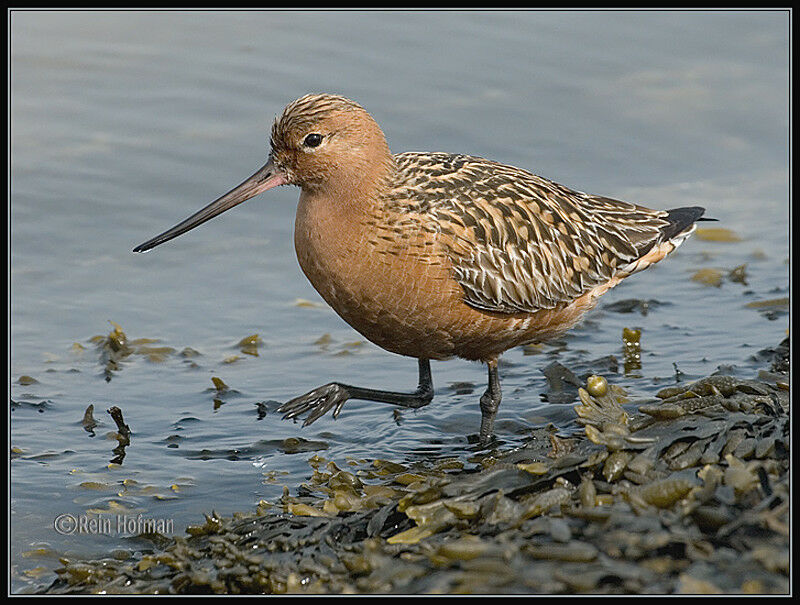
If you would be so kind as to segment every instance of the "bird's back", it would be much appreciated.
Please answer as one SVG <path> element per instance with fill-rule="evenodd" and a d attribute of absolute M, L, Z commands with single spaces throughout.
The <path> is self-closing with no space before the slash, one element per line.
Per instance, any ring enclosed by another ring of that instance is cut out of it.
<path fill-rule="evenodd" d="M 693 229 L 693 223 L 703 214 L 703 209 L 695 207 L 667 211 L 653 210 L 639 205 L 576 191 L 521 169 L 477 157 L 444 153 L 411 153 L 396 154 L 397 174 L 386 205 L 403 221 L 403 215 L 412 216 L 446 249 L 455 278 L 463 289 L 465 302 L 476 309 L 502 313 L 531 313 L 566 305 L 597 288 L 606 289 L 621 279 L 658 261 L 675 248 Z"/>

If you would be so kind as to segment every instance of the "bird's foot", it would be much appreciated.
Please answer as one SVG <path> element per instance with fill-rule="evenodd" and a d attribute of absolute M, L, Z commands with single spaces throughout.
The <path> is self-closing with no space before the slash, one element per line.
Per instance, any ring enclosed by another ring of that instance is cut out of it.
<path fill-rule="evenodd" d="M 484 446 L 489 444 L 493 437 L 494 422 L 499 402 L 493 399 L 488 391 L 480 398 L 480 405 L 482 413 L 479 437 L 479 445 Z"/>
<path fill-rule="evenodd" d="M 285 403 L 278 408 L 278 412 L 284 413 L 283 419 L 294 419 L 308 411 L 309 413 L 303 422 L 303 426 L 309 425 L 333 408 L 333 417 L 337 418 L 345 402 L 351 398 L 351 394 L 345 385 L 333 382 L 319 387 L 301 396 L 295 398 Z"/>

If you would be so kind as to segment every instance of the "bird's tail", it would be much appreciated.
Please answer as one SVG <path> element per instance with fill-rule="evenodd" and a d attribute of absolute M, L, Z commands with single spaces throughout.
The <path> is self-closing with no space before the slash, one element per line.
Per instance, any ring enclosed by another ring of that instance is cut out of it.
<path fill-rule="evenodd" d="M 700 220 L 717 220 L 715 219 L 705 219 L 701 218 L 705 211 L 704 207 L 692 206 L 668 210 L 666 219 L 669 224 L 662 229 L 663 241 L 671 241 L 678 237 L 682 241 L 695 230 L 695 223 Z"/>
<path fill-rule="evenodd" d="M 669 223 L 661 229 L 661 236 L 656 244 L 644 255 L 620 271 L 620 277 L 626 277 L 645 269 L 661 260 L 673 251 L 694 232 L 698 221 L 714 221 L 718 219 L 708 218 L 702 218 L 705 208 L 694 206 L 668 210 L 665 219 Z"/>

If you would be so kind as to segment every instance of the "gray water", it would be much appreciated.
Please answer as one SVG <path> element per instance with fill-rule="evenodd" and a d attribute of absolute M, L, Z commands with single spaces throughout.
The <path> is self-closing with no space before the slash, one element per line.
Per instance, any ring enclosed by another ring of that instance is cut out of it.
<path fill-rule="evenodd" d="M 130 515 L 173 520 L 175 535 L 213 509 L 221 513 L 246 510 L 295 488 L 312 473 L 306 460 L 315 453 L 344 467 L 351 461 L 381 458 L 402 462 L 453 456 L 468 465 L 480 417 L 477 400 L 485 386 L 485 367 L 458 360 L 433 363 L 436 397 L 429 407 L 395 416 L 388 405 L 352 401 L 336 421 L 327 416 L 308 427 L 279 419 L 276 404 L 331 380 L 406 391 L 416 386 L 416 362 L 382 351 L 359 336 L 323 303 L 297 267 L 292 240 L 296 188 L 276 189 L 145 255 L 132 254 L 132 247 L 175 224 L 252 173 L 266 160 L 269 126 L 286 103 L 308 92 L 334 92 L 356 99 L 377 119 L 394 151 L 424 150 L 469 153 L 517 165 L 577 189 L 663 208 L 698 205 L 742 241 L 727 243 L 691 238 L 671 258 L 611 291 L 585 321 L 563 340 L 529 356 L 520 348 L 508 352 L 501 367 L 504 395 L 495 431 L 503 447 L 513 447 L 532 427 L 551 420 L 565 433 L 575 429 L 573 408 L 542 400 L 547 384 L 541 369 L 554 360 L 579 370 L 610 354 L 621 360 L 619 370 L 604 374 L 640 399 L 675 381 L 675 365 L 689 379 L 723 367 L 750 377 L 761 364 L 753 355 L 784 338 L 789 324 L 787 307 L 750 308 L 747 303 L 789 296 L 788 12 L 11 12 L 10 365 L 11 525 L 12 591 L 28 591 L 52 581 L 59 556 L 106 556 L 113 551 L 133 552 L 145 545 L 118 532 L 59 534 L 53 527 L 58 515 Z M 153 338 L 176 351 L 159 362 L 134 354 L 107 380 L 91 337 L 111 331 L 111 319 L 132 339 Z M 114 461 L 113 422 L 105 409 L 119 406 L 134 433 L 121 466 Z M 621 335 L 624 326 L 642 329 L 642 368 L 624 372 Z M 746 263 L 747 284 L 725 278 L 717 288 L 690 279 L 701 268 L 728 270 Z M 616 312 L 607 305 L 633 298 L 658 301 L 647 315 Z M 239 351 L 238 340 L 257 332 L 263 340 L 256 357 Z M 80 424 L 90 403 L 100 424 L 91 435 Z M 304 438 L 310 451 L 287 453 L 285 438 Z M 219 376 L 231 389 L 219 397 L 210 378 Z M 178 354 L 188 346 L 201 354 L 191 359 Z"/>

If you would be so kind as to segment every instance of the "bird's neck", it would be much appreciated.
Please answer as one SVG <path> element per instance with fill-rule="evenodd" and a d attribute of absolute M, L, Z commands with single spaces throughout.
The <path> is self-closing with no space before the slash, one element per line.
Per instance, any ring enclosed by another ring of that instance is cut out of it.
<path fill-rule="evenodd" d="M 349 173 L 345 178 L 337 179 L 334 185 L 311 189 L 303 188 L 298 205 L 295 223 L 294 241 L 298 260 L 302 269 L 315 288 L 330 305 L 338 311 L 342 300 L 348 299 L 348 285 L 353 275 L 363 273 L 364 266 L 370 262 L 367 246 L 373 230 L 380 219 L 382 200 L 386 192 L 391 188 L 396 168 L 393 158 L 389 155 L 390 160 L 366 165 L 358 172 Z"/>
<path fill-rule="evenodd" d="M 374 215 L 375 207 L 394 184 L 397 167 L 395 159 L 385 144 L 382 149 L 343 165 L 334 177 L 315 187 L 302 188 L 298 217 L 301 211 L 308 213 L 309 218 L 320 220 L 326 217 L 341 221 L 357 221 L 368 215 Z"/>

